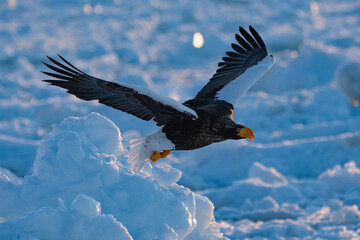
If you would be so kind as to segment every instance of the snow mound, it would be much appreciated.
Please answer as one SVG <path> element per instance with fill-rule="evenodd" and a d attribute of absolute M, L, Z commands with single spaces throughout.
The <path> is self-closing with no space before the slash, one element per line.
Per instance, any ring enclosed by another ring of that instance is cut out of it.
<path fill-rule="evenodd" d="M 84 195 L 78 195 L 76 199 L 71 203 L 71 207 L 67 208 L 62 200 L 59 200 L 60 204 L 57 208 L 43 207 L 34 211 L 22 218 L 19 218 L 12 221 L 6 222 L 0 225 L 0 239 L 51 239 L 55 240 L 59 239 L 111 239 L 128 240 L 132 239 L 125 227 L 120 223 L 111 215 L 101 214 L 100 203 L 88 196 Z"/>
<path fill-rule="evenodd" d="M 332 169 L 329 169 L 323 173 L 319 176 L 319 180 L 327 184 L 329 188 L 333 191 L 344 192 L 348 191 L 354 188 L 358 188 L 358 184 L 360 181 L 360 169 L 355 165 L 357 164 L 353 161 L 346 163 L 343 168 L 339 165 L 334 166 Z"/>
<path fill-rule="evenodd" d="M 333 212 L 332 215 L 333 222 L 337 224 L 356 224 L 359 222 L 360 218 L 360 212 L 357 205 L 353 205 L 351 206 L 344 206 L 340 209 L 336 211 Z"/>
<path fill-rule="evenodd" d="M 248 176 L 250 178 L 258 178 L 267 183 L 273 184 L 277 183 L 281 185 L 283 185 L 287 183 L 287 179 L 274 168 L 272 167 L 269 168 L 265 166 L 259 162 L 256 162 L 250 166 Z"/>
<path fill-rule="evenodd" d="M 256 162 L 249 168 L 249 178 L 235 182 L 234 184 L 228 187 L 220 189 L 215 189 L 205 194 L 213 201 L 217 209 L 216 216 L 221 219 L 229 219 L 233 220 L 250 219 L 256 221 L 268 221 L 274 219 L 294 219 L 300 214 L 299 209 L 298 202 L 301 202 L 305 196 L 296 184 L 290 182 L 280 173 L 273 168 L 268 168 L 260 163 Z"/>
<path fill-rule="evenodd" d="M 188 189 L 176 183 L 182 175 L 180 171 L 167 165 L 146 165 L 144 172 L 134 172 L 126 165 L 126 161 L 120 161 L 124 153 L 120 131 L 110 120 L 96 113 L 81 118 L 73 117 L 66 118 L 61 124 L 53 126 L 53 131 L 43 138 L 39 146 L 32 176 L 27 174 L 21 182 L 8 176 L 5 171 L 0 172 L 0 190 L 7 198 L 0 198 L 0 214 L 3 218 L 4 223 L 0 225 L 0 235 L 7 238 L 24 237 L 55 239 L 77 238 L 82 239 L 197 239 L 222 238 L 219 228 L 213 217 L 214 206 L 208 199 L 192 192 Z M 64 203 L 57 207 L 59 197 Z M 70 207 L 66 207 L 65 203 L 71 203 Z M 82 233 L 83 228 L 87 230 Z"/>

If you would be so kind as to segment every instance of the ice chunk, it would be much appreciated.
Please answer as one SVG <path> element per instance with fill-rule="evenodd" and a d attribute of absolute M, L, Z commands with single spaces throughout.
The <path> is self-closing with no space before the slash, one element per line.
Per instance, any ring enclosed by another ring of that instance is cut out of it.
<path fill-rule="evenodd" d="M 21 181 L 17 180 L 17 178 L 6 171 L 5 171 L 0 168 L 0 196 L 1 194 L 0 201 L 0 222 L 3 221 L 8 220 L 14 214 L 16 214 L 23 209 L 18 205 L 19 197 L 21 193 L 21 189 L 20 187 Z"/>
<path fill-rule="evenodd" d="M 70 209 L 63 206 L 56 208 L 44 207 L 32 212 L 24 217 L 20 218 L 0 224 L 0 239 L 51 239 L 55 240 L 68 239 L 108 239 L 131 240 L 132 238 L 129 234 L 126 228 L 111 215 L 101 214 L 100 209 L 95 215 L 92 208 L 96 206 L 97 201 L 86 195 L 79 195 L 73 202 Z M 85 210 L 90 210 L 91 214 Z"/>
<path fill-rule="evenodd" d="M 119 130 L 113 122 L 97 113 L 92 113 L 86 117 L 84 124 L 87 138 L 96 146 L 98 147 L 100 151 L 104 153 L 111 154 L 119 155 L 123 150 L 122 143 L 121 145 L 122 138 Z M 98 117 L 101 116 L 102 119 Z M 106 119 L 107 121 L 102 120 Z"/>
<path fill-rule="evenodd" d="M 347 206 L 344 206 L 340 209 L 333 212 L 332 215 L 332 219 L 334 223 L 339 224 L 356 224 L 359 222 L 360 218 L 360 212 L 357 205 L 353 205 L 351 206 L 345 205 Z"/>
<path fill-rule="evenodd" d="M 174 168 L 169 165 L 155 165 L 152 169 L 152 173 L 156 181 L 160 183 L 159 184 L 166 186 L 168 186 L 172 184 L 177 182 L 181 177 L 182 172 L 179 170 Z"/>
<path fill-rule="evenodd" d="M 279 209 L 279 205 L 276 201 L 275 199 L 270 196 L 266 196 L 265 198 L 261 199 L 262 200 L 256 202 L 254 207 L 256 208 L 254 209 L 264 209 L 262 210 L 270 209 L 277 210 Z"/>
<path fill-rule="evenodd" d="M 258 178 L 267 183 L 274 184 L 286 184 L 287 182 L 286 178 L 274 168 L 272 167 L 267 167 L 262 164 L 259 162 L 255 162 L 250 166 L 248 176 L 250 178 Z"/>
<path fill-rule="evenodd" d="M 217 235 L 212 235 L 217 232 L 216 226 L 213 214 L 214 207 L 212 203 L 210 202 L 208 198 L 199 195 L 195 195 L 196 211 L 196 215 L 197 223 L 196 227 L 186 238 L 187 240 L 196 239 L 202 239 L 202 234 L 205 233 L 209 234 L 209 236 L 214 237 Z M 220 235 L 219 233 L 218 237 L 222 237 L 221 233 Z M 215 226 L 215 229 L 212 228 Z"/>
<path fill-rule="evenodd" d="M 94 217 L 100 214 L 101 212 L 101 208 L 100 203 L 95 200 L 92 198 L 86 195 L 81 194 L 76 197 L 76 198 L 71 204 L 71 205 L 70 209 L 79 214 L 89 217 Z"/>
<path fill-rule="evenodd" d="M 319 180 L 327 184 L 329 188 L 333 191 L 344 192 L 348 191 L 350 189 L 355 188 L 357 187 L 359 182 L 360 182 L 360 169 L 356 167 L 356 162 L 352 161 L 347 163 L 342 167 L 339 165 L 334 166 L 334 168 L 326 170 L 326 171 L 319 176 Z"/>
<path fill-rule="evenodd" d="M 67 229 L 73 226 L 75 233 L 89 226 L 90 230 L 83 234 L 91 234 L 93 229 L 98 229 L 93 238 L 102 239 L 112 233 L 104 233 L 102 229 L 111 229 L 115 225 L 123 224 L 133 239 L 182 239 L 193 236 L 197 239 L 222 237 L 218 225 L 213 218 L 213 205 L 207 198 L 196 195 L 187 188 L 176 184 L 182 172 L 167 165 L 155 165 L 152 169 L 149 164 L 146 172 L 135 172 L 117 160 L 117 156 L 121 157 L 122 149 L 120 131 L 111 121 L 101 115 L 92 113 L 88 116 L 80 118 L 69 117 L 60 124 L 54 126 L 54 130 L 41 141 L 35 163 L 33 174 L 25 176 L 23 181 L 16 184 L 4 173 L 0 178 L 0 188 L 1 194 L 5 193 L 10 200 L 0 200 L 0 214 L 13 230 L 12 234 L 0 228 L 0 233 L 4 236 L 11 236 L 21 224 L 27 224 L 28 219 L 31 219 L 31 229 L 38 233 L 35 237 L 50 239 L 65 238 L 73 238 L 58 232 L 63 228 Z M 63 203 L 58 209 L 53 209 L 56 205 L 59 197 L 66 202 L 72 202 L 68 210 Z M 99 218 L 106 218 L 107 223 L 103 223 Z M 53 219 L 46 225 L 48 217 Z M 25 236 L 28 232 L 21 232 L 21 236 Z M 109 215 L 104 217 L 100 211 Z M 43 228 L 37 224 L 48 226 Z M 102 233 L 105 237 L 97 235 Z M 105 136 L 109 136 L 110 142 Z M 87 235 L 82 239 L 88 239 Z M 24 220 L 20 219 L 25 216 Z"/>

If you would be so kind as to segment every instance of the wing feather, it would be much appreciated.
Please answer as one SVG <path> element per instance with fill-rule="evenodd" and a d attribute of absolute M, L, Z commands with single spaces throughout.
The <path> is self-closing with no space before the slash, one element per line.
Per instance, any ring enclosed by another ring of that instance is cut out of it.
<path fill-rule="evenodd" d="M 259 46 L 252 36 L 243 28 L 241 27 L 239 27 L 239 30 L 242 35 L 246 40 L 247 42 L 251 44 L 252 48 L 259 48 Z"/>
<path fill-rule="evenodd" d="M 55 72 L 48 72 L 44 71 L 43 73 L 54 78 L 49 80 L 42 80 L 53 85 L 66 89 L 68 93 L 72 94 L 81 99 L 89 101 L 92 100 L 97 100 L 101 103 L 114 108 L 128 113 L 145 120 L 155 120 L 159 126 L 166 124 L 166 122 L 175 118 L 196 118 L 197 116 L 193 110 L 169 98 L 161 96 L 145 88 L 137 87 L 122 83 L 118 84 L 93 77 L 83 72 L 59 55 L 60 59 L 65 63 L 61 63 L 50 57 L 47 58 L 55 65 L 44 63 L 48 68 Z"/>
<path fill-rule="evenodd" d="M 227 53 L 226 51 L 226 55 L 228 55 L 230 57 L 240 57 L 241 55 L 237 53 L 228 51 Z"/>
<path fill-rule="evenodd" d="M 246 54 L 246 50 L 239 46 L 239 45 L 232 43 L 231 45 L 234 50 L 240 54 Z"/>
<path fill-rule="evenodd" d="M 235 33 L 235 37 L 238 43 L 247 51 L 250 51 L 254 48 L 248 44 L 240 35 L 236 34 Z"/>
<path fill-rule="evenodd" d="M 266 46 L 259 34 L 250 26 L 249 27 L 250 33 L 241 27 L 238 28 L 241 35 L 235 33 L 235 38 L 238 44 L 232 43 L 231 46 L 235 52 L 230 51 L 226 52 L 226 56 L 222 58 L 223 61 L 218 63 L 219 68 L 209 81 L 198 93 L 194 99 L 207 98 L 218 99 L 219 94 L 229 84 L 249 69 L 259 64 L 269 67 L 266 70 L 271 67 L 274 61 L 273 57 L 269 56 L 268 59 L 264 60 L 269 55 Z M 256 74 L 252 73 L 245 76 L 254 77 L 254 79 L 246 80 L 238 80 L 240 81 L 244 81 L 244 87 L 241 83 L 234 85 L 237 87 L 242 87 L 247 90 L 249 86 L 251 87 L 262 74 Z M 235 96 L 237 97 L 227 99 L 237 99 L 242 96 Z M 260 69 L 260 73 L 265 69 L 261 67 Z M 243 95 L 245 91 L 237 91 L 242 93 Z M 234 95 L 237 93 L 232 91 Z"/>
<path fill-rule="evenodd" d="M 249 29 L 254 38 L 255 38 L 261 49 L 267 49 L 265 44 L 260 36 L 255 30 L 252 26 L 249 26 Z"/>

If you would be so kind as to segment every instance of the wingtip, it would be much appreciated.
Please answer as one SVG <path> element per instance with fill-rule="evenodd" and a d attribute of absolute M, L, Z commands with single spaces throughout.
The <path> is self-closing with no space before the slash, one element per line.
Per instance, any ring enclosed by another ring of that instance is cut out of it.
<path fill-rule="evenodd" d="M 52 80 L 40 80 L 47 83 L 50 85 L 52 85 L 54 84 L 50 81 Z"/>
<path fill-rule="evenodd" d="M 52 76 L 50 75 L 51 73 L 45 71 L 41 71 L 41 73 L 47 75 L 48 76 Z M 44 80 L 43 79 L 43 81 L 44 81 Z"/>
<path fill-rule="evenodd" d="M 247 31 L 241 26 L 239 26 L 239 31 L 240 33 L 244 31 Z"/>
<path fill-rule="evenodd" d="M 45 66 L 49 68 L 49 64 L 43 61 L 42 62 Z"/>
<path fill-rule="evenodd" d="M 47 55 L 45 56 L 52 62 L 54 62 L 54 59 L 51 57 Z"/>
<path fill-rule="evenodd" d="M 42 71 L 40 72 L 46 75 L 51 76 L 52 74 L 52 73 L 44 71 Z"/>
<path fill-rule="evenodd" d="M 67 60 L 64 60 L 66 59 L 59 54 L 56 55 L 64 62 L 67 63 Z"/>
<path fill-rule="evenodd" d="M 58 53 L 58 57 L 65 63 L 75 70 L 81 73 L 82 74 L 87 75 L 86 73 L 77 68 L 63 57 L 59 54 Z"/>
<path fill-rule="evenodd" d="M 58 57 L 66 63 L 67 61 L 68 60 L 64 60 L 66 59 L 59 54 L 57 54 Z"/>

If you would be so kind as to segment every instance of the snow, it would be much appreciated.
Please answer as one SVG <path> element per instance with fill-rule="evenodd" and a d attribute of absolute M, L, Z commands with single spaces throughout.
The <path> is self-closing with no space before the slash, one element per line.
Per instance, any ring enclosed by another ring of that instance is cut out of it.
<path fill-rule="evenodd" d="M 343 192 L 347 192 L 353 188 L 358 188 L 357 184 L 360 180 L 360 169 L 358 168 L 357 167 L 355 162 L 352 161 L 347 163 L 342 168 L 340 165 L 336 165 L 331 169 L 326 170 L 326 171 L 319 176 L 319 180 L 327 184 L 329 188 L 333 191 Z"/>
<path fill-rule="evenodd" d="M 9 0 L 0 2 L 0 152 L 0 239 L 222 239 L 291 239 L 359 239 L 360 191 L 359 185 L 360 151 L 359 67 L 360 59 L 360 1 L 236 1 L 124 1 L 19 1 Z M 165 159 L 161 159 L 155 164 L 145 163 L 143 172 L 134 172 L 128 164 L 126 155 L 130 139 L 149 135 L 159 130 L 152 121 L 147 122 L 93 102 L 82 101 L 40 81 L 45 78 L 40 72 L 46 68 L 40 62 L 59 53 L 85 72 L 100 78 L 148 88 L 160 95 L 182 102 L 194 96 L 215 72 L 217 63 L 230 48 L 239 25 L 245 27 L 252 25 L 263 38 L 270 52 L 278 59 L 271 69 L 241 99 L 233 115 L 235 121 L 251 128 L 255 133 L 255 141 L 228 141 L 192 151 L 174 151 Z M 200 49 L 192 45 L 194 33 L 200 33 L 205 41 Z"/>
<path fill-rule="evenodd" d="M 83 229 L 89 227 L 93 231 L 105 224 L 105 229 L 98 232 L 91 239 L 95 239 L 102 234 L 104 239 L 121 239 L 122 235 L 129 239 L 182 239 L 186 238 L 205 239 L 209 237 L 221 238 L 221 234 L 213 217 L 213 205 L 208 199 L 192 192 L 187 188 L 176 184 L 181 175 L 180 171 L 175 169 L 168 165 L 149 166 L 144 172 L 135 172 L 131 170 L 123 156 L 124 150 L 121 143 L 121 135 L 119 129 L 108 119 L 96 113 L 92 113 L 84 118 L 70 117 L 64 120 L 61 124 L 53 126 L 54 130 L 44 137 L 39 146 L 34 166 L 33 174 L 25 176 L 22 182 L 15 182 L 2 171 L 1 178 L 1 191 L 8 197 L 2 200 L 1 206 L 8 206 L 0 209 L 4 224 L 0 225 L 0 234 L 10 238 L 17 237 L 18 229 L 28 225 L 22 233 L 32 237 L 61 239 L 73 236 L 85 239 L 93 233 L 89 231 L 86 236 L 79 235 Z M 63 233 L 59 231 L 63 228 L 70 229 Z M 63 203 L 57 207 L 59 197 Z M 70 207 L 66 208 L 66 204 L 71 202 Z M 53 219 L 47 223 L 46 219 Z M 110 232 L 106 233 L 108 227 Z M 115 236 L 120 232 L 120 236 Z"/>
<path fill-rule="evenodd" d="M 125 227 L 112 216 L 110 215 L 101 214 L 100 207 L 100 203 L 88 196 L 84 195 L 78 195 L 72 202 L 70 208 L 67 208 L 64 204 L 62 200 L 58 200 L 61 204 L 56 208 L 44 207 L 36 210 L 21 218 L 3 223 L 0 227 L 0 235 L 1 239 L 55 239 L 115 239 L 128 240 L 132 239 Z"/>

